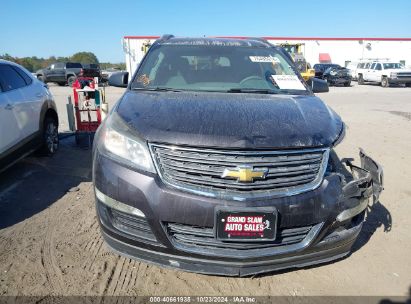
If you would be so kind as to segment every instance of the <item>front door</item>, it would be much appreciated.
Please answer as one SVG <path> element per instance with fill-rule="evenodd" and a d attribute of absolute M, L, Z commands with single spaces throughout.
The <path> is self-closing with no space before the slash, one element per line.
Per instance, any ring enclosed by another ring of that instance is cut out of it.
<path fill-rule="evenodd" d="M 63 63 L 56 63 L 54 66 L 54 77 L 53 81 L 60 82 L 65 82 L 65 64 Z"/>
<path fill-rule="evenodd" d="M 373 78 L 372 81 L 379 82 L 381 81 L 382 72 L 382 68 L 381 63 L 377 63 L 374 68 Z"/>
<path fill-rule="evenodd" d="M 375 63 L 369 64 L 371 63 L 367 63 L 366 68 L 364 72 L 364 80 L 367 81 L 373 81 L 372 78 L 373 80 L 373 75 Z"/>
<path fill-rule="evenodd" d="M 18 99 L 20 97 L 18 92 L 0 92 L 0 129 L 2 130 L 0 133 L 0 155 L 9 149 L 14 146 L 20 141 L 21 137 L 21 131 L 18 123 L 18 119 L 17 114 L 14 107 L 13 98 L 17 95 Z"/>
<path fill-rule="evenodd" d="M 52 82 L 56 81 L 56 73 L 55 64 L 53 64 L 45 70 L 45 74 L 46 74 L 47 81 L 51 81 Z"/>

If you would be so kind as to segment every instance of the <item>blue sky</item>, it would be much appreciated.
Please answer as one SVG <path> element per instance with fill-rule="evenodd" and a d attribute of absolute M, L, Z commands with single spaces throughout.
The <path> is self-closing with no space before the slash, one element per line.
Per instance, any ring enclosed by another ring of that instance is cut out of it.
<path fill-rule="evenodd" d="M 287 36 L 342 37 L 411 37 L 411 0 L 394 0 L 388 1 L 370 0 L 310 1 L 244 0 L 172 0 L 88 1 L 48 1 L 0 0 L 0 54 L 7 53 L 18 57 L 29 56 L 47 57 L 51 55 L 58 56 L 69 56 L 78 51 L 93 51 L 101 61 L 122 62 L 124 58 L 120 39 L 126 35 L 160 35 L 166 33 L 182 36 Z M 86 8 L 93 8 L 88 13 Z"/>

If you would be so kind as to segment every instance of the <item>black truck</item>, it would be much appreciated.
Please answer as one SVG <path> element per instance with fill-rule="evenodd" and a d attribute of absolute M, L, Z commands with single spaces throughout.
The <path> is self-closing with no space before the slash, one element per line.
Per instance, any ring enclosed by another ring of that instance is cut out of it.
<path fill-rule="evenodd" d="M 101 77 L 100 69 L 98 65 L 93 64 L 85 65 L 84 66 L 80 63 L 72 62 L 58 62 L 52 64 L 48 67 L 37 71 L 36 75 L 39 80 L 45 83 L 54 82 L 61 86 L 68 85 L 71 87 L 74 82 L 78 76 L 91 77 Z"/>

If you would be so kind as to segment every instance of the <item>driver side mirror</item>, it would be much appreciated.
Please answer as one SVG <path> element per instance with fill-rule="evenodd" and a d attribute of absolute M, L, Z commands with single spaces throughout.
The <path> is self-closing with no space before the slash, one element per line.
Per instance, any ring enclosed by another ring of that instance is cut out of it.
<path fill-rule="evenodd" d="M 315 93 L 320 93 L 329 92 L 329 87 L 327 81 L 321 79 L 315 78 L 310 78 L 307 82 L 307 83 L 311 88 L 314 94 Z"/>
<path fill-rule="evenodd" d="M 116 72 L 118 73 L 114 73 L 109 77 L 108 81 L 108 83 L 110 86 L 121 87 L 126 88 L 128 85 L 128 81 L 129 73 L 127 72 Z"/>

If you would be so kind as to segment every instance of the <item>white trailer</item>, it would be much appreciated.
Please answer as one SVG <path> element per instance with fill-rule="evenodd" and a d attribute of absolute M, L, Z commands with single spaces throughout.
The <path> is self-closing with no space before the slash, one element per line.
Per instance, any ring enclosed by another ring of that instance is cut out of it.
<path fill-rule="evenodd" d="M 321 61 L 330 59 L 332 63 L 336 63 L 346 67 L 351 62 L 357 62 L 362 59 L 371 58 L 389 58 L 394 61 L 401 62 L 406 66 L 411 67 L 411 38 L 335 38 L 313 37 L 261 37 L 276 45 L 286 43 L 291 44 L 304 43 L 304 54 L 307 61 L 312 65 Z M 147 49 L 160 36 L 125 36 L 122 41 L 126 61 L 127 71 L 133 74 L 144 55 Z M 234 38 L 243 39 L 248 37 L 220 37 L 223 38 Z"/>

